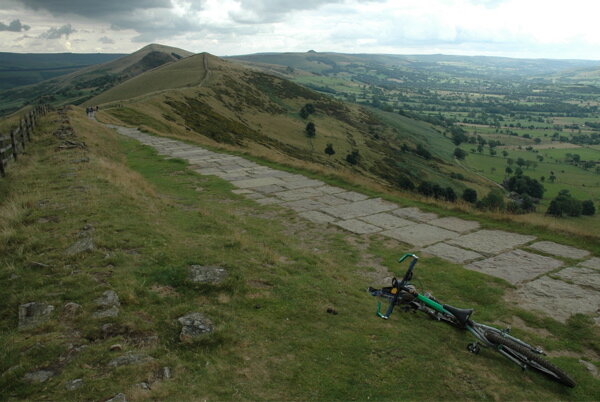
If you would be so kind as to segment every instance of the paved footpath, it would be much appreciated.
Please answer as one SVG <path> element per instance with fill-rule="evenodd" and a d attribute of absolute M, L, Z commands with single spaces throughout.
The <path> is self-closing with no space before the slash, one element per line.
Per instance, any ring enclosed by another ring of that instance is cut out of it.
<path fill-rule="evenodd" d="M 237 188 L 234 193 L 246 196 L 263 205 L 275 204 L 295 211 L 302 217 L 317 224 L 334 225 L 357 235 L 378 234 L 411 245 L 413 249 L 462 265 L 466 268 L 504 279 L 517 287 L 515 294 L 520 305 L 550 313 L 563 322 L 574 313 L 592 314 L 600 325 L 600 258 L 591 256 L 588 251 L 546 241 L 536 241 L 536 237 L 503 231 L 481 229 L 478 222 L 451 217 L 443 217 L 412 207 L 405 207 L 377 198 L 370 198 L 363 194 L 328 185 L 321 181 L 259 165 L 241 157 L 212 152 L 197 146 L 166 138 L 151 136 L 130 128 L 108 125 L 123 135 L 133 138 L 156 149 L 162 155 L 184 159 L 189 162 L 192 170 L 203 175 L 214 175 L 230 182 Z"/>

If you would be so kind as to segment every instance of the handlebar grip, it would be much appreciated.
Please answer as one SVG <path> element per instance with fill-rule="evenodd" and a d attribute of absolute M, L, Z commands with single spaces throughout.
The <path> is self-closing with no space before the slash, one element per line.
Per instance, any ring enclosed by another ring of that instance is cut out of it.
<path fill-rule="evenodd" d="M 411 257 L 415 258 L 413 259 L 418 259 L 418 256 L 414 255 L 416 254 L 409 253 L 405 253 L 398 261 L 399 263 L 403 262 L 406 258 Z"/>

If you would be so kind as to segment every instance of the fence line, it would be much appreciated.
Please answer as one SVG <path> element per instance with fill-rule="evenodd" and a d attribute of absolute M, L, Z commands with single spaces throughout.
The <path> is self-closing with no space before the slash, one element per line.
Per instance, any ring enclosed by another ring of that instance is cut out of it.
<path fill-rule="evenodd" d="M 36 106 L 25 115 L 20 121 L 18 126 L 7 135 L 0 135 L 0 176 L 4 178 L 7 164 L 12 160 L 17 161 L 19 153 L 23 153 L 25 149 L 26 143 L 31 141 L 31 136 L 37 122 L 38 118 L 44 116 L 49 110 L 49 105 L 43 105 L 41 106 Z"/>

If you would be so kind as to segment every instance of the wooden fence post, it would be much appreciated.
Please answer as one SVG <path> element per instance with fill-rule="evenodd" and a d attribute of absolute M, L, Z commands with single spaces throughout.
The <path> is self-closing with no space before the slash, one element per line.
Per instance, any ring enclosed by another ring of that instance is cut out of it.
<path fill-rule="evenodd" d="M 18 155 L 17 148 L 15 138 L 15 131 L 19 129 L 18 128 L 16 129 L 11 130 L 10 135 L 12 150 L 14 160 L 17 161 L 17 153 Z"/>
<path fill-rule="evenodd" d="M 25 139 L 26 125 L 26 121 L 23 117 L 20 122 L 20 132 L 21 136 L 20 140 L 23 153 L 25 149 Z"/>

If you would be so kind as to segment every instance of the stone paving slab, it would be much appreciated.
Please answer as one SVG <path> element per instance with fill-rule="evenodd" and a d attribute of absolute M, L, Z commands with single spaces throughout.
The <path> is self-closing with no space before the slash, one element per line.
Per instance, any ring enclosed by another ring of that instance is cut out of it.
<path fill-rule="evenodd" d="M 345 190 L 341 188 L 328 185 L 324 185 L 324 186 L 318 188 L 325 194 L 335 194 L 345 192 Z"/>
<path fill-rule="evenodd" d="M 546 241 L 542 241 L 529 245 L 528 248 L 529 248 L 549 254 L 561 257 L 564 257 L 574 259 L 582 259 L 586 257 L 591 253 L 586 250 L 579 249 L 569 246 L 562 245 L 554 242 Z"/>
<path fill-rule="evenodd" d="M 299 215 L 300 216 L 306 219 L 315 223 L 322 224 L 333 222 L 335 218 L 331 216 L 318 211 L 307 211 L 305 212 L 300 212 Z"/>
<path fill-rule="evenodd" d="M 360 218 L 361 220 L 373 225 L 380 227 L 384 229 L 390 229 L 402 227 L 416 224 L 415 222 L 403 219 L 394 215 L 388 214 L 390 213 L 382 213 L 366 216 Z"/>
<path fill-rule="evenodd" d="M 577 267 L 568 267 L 558 272 L 550 275 L 553 277 L 557 277 L 570 283 L 573 283 L 583 287 L 594 289 L 600 293 L 600 271 L 591 268 Z"/>
<path fill-rule="evenodd" d="M 381 233 L 384 235 L 414 246 L 423 247 L 459 236 L 458 233 L 437 227 L 422 223 L 389 230 Z"/>
<path fill-rule="evenodd" d="M 421 250 L 424 252 L 441 258 L 451 262 L 461 264 L 484 257 L 482 255 L 473 251 L 464 249 L 444 243 L 438 243 Z"/>
<path fill-rule="evenodd" d="M 278 185 L 268 185 L 264 186 L 254 187 L 253 190 L 260 192 L 264 194 L 270 194 L 279 192 L 287 190 L 283 187 Z"/>
<path fill-rule="evenodd" d="M 531 280 L 540 275 L 558 268 L 562 266 L 563 262 L 550 257 L 543 256 L 531 253 L 521 250 L 514 250 L 483 260 L 474 262 L 464 267 L 465 268 L 483 273 L 503 279 L 513 284 L 517 284 Z"/>
<path fill-rule="evenodd" d="M 324 204 L 332 206 L 344 205 L 350 203 L 350 201 L 340 198 L 339 198 L 334 195 L 326 194 L 321 196 L 320 197 L 319 195 L 318 200 Z M 318 187 L 317 190 L 321 191 L 321 187 Z"/>
<path fill-rule="evenodd" d="M 461 233 L 464 233 L 479 229 L 480 225 L 479 222 L 475 221 L 464 220 L 459 218 L 453 217 L 444 217 L 442 218 L 434 219 L 427 222 L 428 224 L 441 227 L 445 229 L 450 230 Z"/>
<path fill-rule="evenodd" d="M 419 209 L 415 207 L 409 207 L 405 208 L 401 208 L 394 211 L 392 213 L 400 217 L 416 221 L 423 222 L 427 222 L 432 220 L 438 218 L 438 214 L 424 212 Z"/>
<path fill-rule="evenodd" d="M 352 202 L 361 201 L 368 199 L 368 196 L 356 192 L 350 191 L 345 191 L 337 193 L 336 194 L 337 198 L 338 197 Z"/>
<path fill-rule="evenodd" d="M 285 201 L 294 201 L 303 199 L 316 197 L 323 194 L 317 188 L 311 187 L 302 188 L 275 193 L 273 195 Z"/>
<path fill-rule="evenodd" d="M 256 199 L 256 202 L 262 205 L 270 205 L 279 204 L 283 202 L 283 201 L 276 198 L 268 197 L 269 198 L 264 198 Z"/>
<path fill-rule="evenodd" d="M 325 205 L 315 200 L 311 199 L 304 199 L 282 203 L 281 205 L 289 208 L 299 212 L 318 210 L 321 210 Z"/>
<path fill-rule="evenodd" d="M 274 177 L 268 177 L 264 178 L 255 178 L 243 180 L 233 181 L 232 184 L 239 188 L 246 188 L 261 187 L 271 185 L 283 185 L 282 180 Z"/>
<path fill-rule="evenodd" d="M 481 230 L 476 232 L 464 235 L 450 241 L 447 243 L 464 248 L 468 248 L 481 253 L 496 254 L 515 248 L 531 241 L 535 240 L 535 236 L 524 235 L 520 234 L 495 230 Z"/>
<path fill-rule="evenodd" d="M 596 322 L 599 323 L 600 295 L 600 291 L 583 287 L 544 276 L 531 282 L 527 283 L 515 292 L 518 299 L 520 307 L 544 312 L 550 316 L 564 323 L 572 315 L 579 313 L 589 314 L 595 317 Z"/>
<path fill-rule="evenodd" d="M 319 187 L 324 185 L 324 183 L 318 180 L 306 179 L 299 180 L 293 179 L 295 180 L 289 180 L 284 177 L 280 178 L 283 180 L 282 186 L 288 189 L 297 189 L 309 187 Z"/>
<path fill-rule="evenodd" d="M 378 227 L 356 219 L 348 219 L 350 220 L 345 220 L 334 222 L 332 223 L 338 226 L 351 232 L 358 234 L 369 234 L 379 232 L 383 229 Z"/>
<path fill-rule="evenodd" d="M 341 219 L 351 219 L 363 216 L 365 216 L 387 211 L 396 208 L 396 205 L 382 200 L 379 198 L 374 199 L 369 199 L 339 206 L 329 206 L 322 209 L 323 212 Z M 339 194 L 335 195 L 339 197 Z"/>
<path fill-rule="evenodd" d="M 590 259 L 580 263 L 581 266 L 596 269 L 600 269 L 600 258 L 596 257 L 593 257 Z"/>

